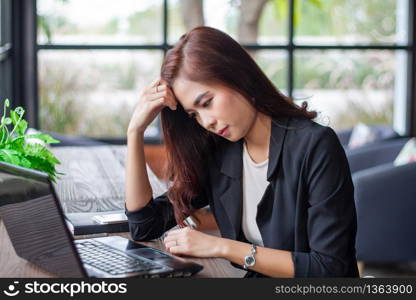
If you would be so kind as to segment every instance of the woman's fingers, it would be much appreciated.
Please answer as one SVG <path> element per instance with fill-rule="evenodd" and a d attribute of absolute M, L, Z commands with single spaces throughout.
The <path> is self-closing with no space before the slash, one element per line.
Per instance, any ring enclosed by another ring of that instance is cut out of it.
<path fill-rule="evenodd" d="M 132 133 L 135 132 L 144 132 L 149 124 L 154 120 L 158 113 L 166 106 L 170 107 L 172 110 L 176 110 L 176 100 L 174 95 L 167 82 L 160 78 L 156 78 L 152 83 L 142 90 L 139 94 L 139 98 L 135 107 L 131 118 L 129 124 L 128 128 L 128 132 Z"/>
<path fill-rule="evenodd" d="M 161 78 L 158 78 L 153 81 L 152 82 L 149 86 L 151 87 L 155 87 L 155 86 L 160 84 Z"/>
<path fill-rule="evenodd" d="M 161 85 L 157 87 L 157 91 L 156 93 L 156 88 L 152 88 L 153 92 L 148 93 L 147 95 L 147 99 L 148 101 L 152 101 L 157 100 L 161 98 L 166 98 L 166 106 L 168 106 L 173 110 L 175 110 L 177 105 L 175 98 L 172 92 L 168 87 L 167 85 Z"/>
<path fill-rule="evenodd" d="M 175 241 L 181 236 L 179 235 L 175 235 L 169 234 L 165 237 L 164 242 L 168 242 Z"/>
<path fill-rule="evenodd" d="M 151 102 L 159 100 L 159 99 L 162 100 L 163 105 L 168 106 L 170 109 L 175 110 L 176 110 L 177 106 L 176 101 L 171 98 L 172 97 L 166 96 L 162 96 L 158 98 L 151 101 Z"/>
<path fill-rule="evenodd" d="M 147 95 L 149 96 L 147 97 L 148 101 L 151 101 L 156 100 L 163 97 L 168 97 L 168 95 L 166 91 L 162 91 L 160 92 Z"/>
<path fill-rule="evenodd" d="M 168 89 L 167 85 L 158 85 L 152 88 L 151 89 L 150 93 L 158 93 L 164 91 L 166 91 Z"/>
<path fill-rule="evenodd" d="M 172 229 L 167 232 L 164 240 L 167 241 L 175 240 L 184 236 L 194 229 L 190 227 L 183 227 L 185 228 Z"/>
<path fill-rule="evenodd" d="M 168 251 L 172 251 L 172 249 L 183 246 L 182 247 L 186 246 L 186 242 L 183 241 L 181 235 L 177 235 L 173 236 L 169 236 L 163 240 L 165 247 Z"/>
<path fill-rule="evenodd" d="M 180 256 L 184 255 L 188 255 L 188 252 L 186 246 L 182 245 L 175 246 L 175 245 L 173 246 L 168 248 L 167 246 L 165 250 L 174 255 Z"/>
<path fill-rule="evenodd" d="M 167 106 L 171 109 L 174 110 L 176 110 L 176 105 L 172 105 L 167 98 L 163 97 L 157 99 L 150 101 L 149 100 L 149 104 L 152 109 L 157 109 L 162 107 Z"/>
<path fill-rule="evenodd" d="M 191 239 L 192 241 L 191 235 L 194 231 L 195 230 L 189 227 L 185 227 L 183 228 L 177 229 L 169 231 L 168 231 L 166 236 L 164 240 L 163 241 L 165 246 L 168 251 L 174 254 L 189 254 L 189 250 L 192 248 L 190 242 Z"/>
<path fill-rule="evenodd" d="M 177 244 L 176 241 L 168 241 L 170 242 L 166 242 L 164 243 L 166 248 L 169 249 L 176 246 L 181 245 L 181 244 L 178 240 Z M 183 243 L 182 244 L 183 246 Z"/>
<path fill-rule="evenodd" d="M 159 78 L 155 80 L 147 87 L 147 93 L 158 93 L 158 92 L 166 90 L 168 86 L 166 82 Z"/>

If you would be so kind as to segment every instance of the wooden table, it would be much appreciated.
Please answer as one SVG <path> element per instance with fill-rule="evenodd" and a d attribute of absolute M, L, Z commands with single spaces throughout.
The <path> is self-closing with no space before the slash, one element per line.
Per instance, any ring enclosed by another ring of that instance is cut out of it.
<path fill-rule="evenodd" d="M 6 229 L 2 221 L 0 219 L 0 278 L 54 278 L 55 276 L 45 271 L 17 256 L 11 243 Z M 204 269 L 194 276 L 198 277 L 244 277 L 245 271 L 235 268 L 226 260 L 218 258 L 185 258 L 188 260 L 203 265 Z M 151 242 L 143 242 L 141 243 L 158 249 L 165 250 L 162 241 L 153 241 Z M 128 233 L 124 234 L 120 234 L 128 237 Z"/>

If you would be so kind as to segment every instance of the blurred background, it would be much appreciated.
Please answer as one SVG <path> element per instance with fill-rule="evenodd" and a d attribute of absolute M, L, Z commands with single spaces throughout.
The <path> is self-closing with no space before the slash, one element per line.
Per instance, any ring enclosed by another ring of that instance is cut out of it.
<path fill-rule="evenodd" d="M 110 140 L 120 140 L 124 138 L 129 119 L 140 89 L 157 77 L 165 53 L 183 33 L 198 25 L 208 25 L 225 31 L 246 47 L 264 71 L 279 89 L 299 102 L 308 101 L 311 108 L 319 112 L 318 122 L 340 130 L 350 128 L 360 122 L 367 124 L 383 124 L 391 126 L 400 134 L 410 134 L 411 121 L 406 109 L 413 94 L 410 87 L 414 73 L 409 57 L 415 55 L 410 36 L 412 27 L 408 0 L 207 0 L 148 0 L 144 1 L 124 0 L 47 0 L 15 1 L 1 0 L 1 77 L 1 98 L 9 97 L 17 104 L 25 103 L 30 111 L 30 123 L 39 129 L 71 135 L 79 135 Z M 145 134 L 150 142 L 160 140 L 159 120 L 156 120 Z M 13 46 L 24 55 L 20 62 L 14 61 L 10 50 Z M 9 78 L 7 69 L 15 75 Z M 13 41 L 12 36 L 21 34 Z"/>

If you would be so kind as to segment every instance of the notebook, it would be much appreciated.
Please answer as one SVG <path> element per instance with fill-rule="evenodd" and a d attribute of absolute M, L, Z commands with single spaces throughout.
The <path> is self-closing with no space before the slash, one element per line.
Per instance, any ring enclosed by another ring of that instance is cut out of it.
<path fill-rule="evenodd" d="M 64 214 L 55 190 L 47 175 L 44 173 L 0 162 L 0 214 L 15 251 L 18 256 L 51 273 L 61 277 L 92 277 L 103 278 L 110 277 L 114 278 L 135 277 L 188 277 L 202 270 L 202 266 L 171 255 L 165 252 L 131 241 L 125 237 L 112 236 L 88 239 L 74 240 L 66 224 Z"/>
<path fill-rule="evenodd" d="M 103 223 L 96 219 L 96 217 L 103 216 L 110 216 L 114 214 L 121 214 L 125 216 L 125 210 L 115 210 L 117 211 L 96 212 L 92 212 L 88 213 L 84 212 L 76 213 L 66 213 L 65 216 L 66 222 L 69 229 L 74 236 L 83 235 L 88 235 L 106 233 L 115 233 L 128 232 L 129 228 L 127 219 L 119 222 L 113 223 Z"/>

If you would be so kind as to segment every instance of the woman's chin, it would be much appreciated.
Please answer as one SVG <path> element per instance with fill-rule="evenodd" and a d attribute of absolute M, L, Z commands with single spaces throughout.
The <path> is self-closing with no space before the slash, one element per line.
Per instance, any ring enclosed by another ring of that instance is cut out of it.
<path fill-rule="evenodd" d="M 231 142 L 235 142 L 239 141 L 242 137 L 242 136 L 233 135 L 229 135 L 225 137 L 222 138 L 224 138 Z"/>

